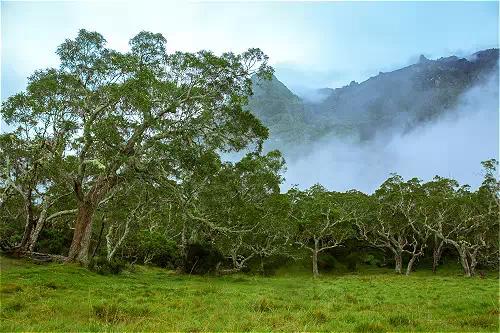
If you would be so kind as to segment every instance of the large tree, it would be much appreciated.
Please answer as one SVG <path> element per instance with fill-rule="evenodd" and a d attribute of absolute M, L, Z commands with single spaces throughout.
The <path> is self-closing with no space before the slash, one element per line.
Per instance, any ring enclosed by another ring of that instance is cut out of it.
<path fill-rule="evenodd" d="M 228 151 L 242 149 L 252 142 L 259 146 L 267 136 L 267 129 L 244 108 L 251 93 L 251 77 L 270 78 L 273 70 L 267 65 L 267 58 L 259 49 L 250 49 L 242 54 L 224 53 L 220 57 L 206 51 L 192 53 L 176 52 L 167 54 L 165 38 L 160 34 L 142 32 L 130 40 L 130 51 L 124 53 L 106 48 L 106 41 L 99 33 L 80 30 L 76 38 L 67 40 L 56 49 L 60 59 L 60 67 L 37 71 L 30 77 L 26 91 L 8 98 L 2 105 L 2 116 L 12 126 L 35 128 L 45 124 L 61 153 L 60 160 L 64 160 L 72 167 L 64 171 L 63 180 L 72 190 L 77 210 L 73 238 L 68 255 L 70 259 L 87 262 L 94 214 L 100 203 L 112 196 L 117 185 L 129 178 L 123 176 L 134 172 L 156 159 L 161 160 L 167 170 L 175 174 L 178 146 L 202 146 L 210 150 Z"/>

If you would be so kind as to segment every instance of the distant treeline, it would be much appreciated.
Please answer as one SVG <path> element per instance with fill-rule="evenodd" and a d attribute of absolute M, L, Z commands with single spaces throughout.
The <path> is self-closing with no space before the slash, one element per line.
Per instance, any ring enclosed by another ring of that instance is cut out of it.
<path fill-rule="evenodd" d="M 263 154 L 262 145 L 268 134 L 267 128 L 247 110 L 248 98 L 252 93 L 252 78 L 270 79 L 274 70 L 267 65 L 267 57 L 258 49 L 251 49 L 241 54 L 225 53 L 218 57 L 209 51 L 167 53 L 166 39 L 161 35 L 143 31 L 130 40 L 130 51 L 122 53 L 106 48 L 106 42 L 100 34 L 82 29 L 76 38 L 66 40 L 57 50 L 61 67 L 37 71 L 30 77 L 26 91 L 10 97 L 2 104 L 1 116 L 13 130 L 0 135 L 0 244 L 5 252 L 21 256 L 47 252 L 69 261 L 78 261 L 98 271 L 119 271 L 123 262 L 151 264 L 178 269 L 188 273 L 206 273 L 227 274 L 240 271 L 270 271 L 282 264 L 311 256 L 313 275 L 319 275 L 320 256 L 337 255 L 352 270 L 359 262 L 382 265 L 393 264 L 397 273 L 410 273 L 420 258 L 431 255 L 435 271 L 444 253 L 460 262 L 467 276 L 475 275 L 479 267 L 498 267 L 498 248 L 499 186 L 496 160 L 483 161 L 484 181 L 475 192 L 451 179 L 438 177 L 428 182 L 391 175 L 372 196 L 357 191 L 331 192 L 317 184 L 305 191 L 295 188 L 280 194 L 285 163 L 279 151 Z M 238 162 L 223 162 L 220 153 L 245 150 L 249 152 Z"/>

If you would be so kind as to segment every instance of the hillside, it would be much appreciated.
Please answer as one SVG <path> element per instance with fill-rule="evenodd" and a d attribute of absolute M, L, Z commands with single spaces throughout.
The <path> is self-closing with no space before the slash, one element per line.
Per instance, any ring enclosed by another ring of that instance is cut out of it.
<path fill-rule="evenodd" d="M 401 132 L 410 131 L 420 125 L 434 120 L 441 115 L 454 109 L 460 102 L 460 96 L 474 86 L 484 83 L 493 75 L 498 75 L 498 49 L 489 49 L 472 54 L 467 59 L 454 56 L 431 60 L 422 55 L 417 63 L 388 73 L 381 73 L 361 83 L 352 81 L 349 85 L 337 89 L 323 88 L 320 92 L 327 97 L 319 103 L 311 103 L 300 99 L 275 77 L 269 82 L 255 82 L 254 89 L 255 93 L 250 102 L 250 109 L 271 129 L 271 139 L 268 144 L 272 148 L 277 148 L 287 151 L 289 145 L 302 144 L 314 141 L 326 135 L 347 136 L 360 141 L 370 140 L 378 133 L 389 129 Z"/>

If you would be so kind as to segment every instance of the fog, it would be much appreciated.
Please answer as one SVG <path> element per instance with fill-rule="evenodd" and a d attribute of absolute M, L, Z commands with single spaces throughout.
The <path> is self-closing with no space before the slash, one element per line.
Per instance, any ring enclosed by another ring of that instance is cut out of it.
<path fill-rule="evenodd" d="M 343 191 L 354 188 L 371 194 L 393 171 L 406 178 L 415 177 L 425 180 L 430 180 L 436 175 L 454 178 L 462 184 L 468 184 L 475 188 L 482 182 L 482 175 L 480 162 L 487 159 L 498 158 L 499 142 L 499 134 L 498 76 L 494 75 L 485 83 L 474 87 L 463 94 L 458 107 L 445 113 L 435 121 L 418 127 L 409 132 L 405 132 L 401 129 L 392 129 L 378 134 L 371 140 L 360 143 L 353 139 L 340 139 L 333 137 L 316 142 L 311 145 L 300 147 L 298 156 L 287 158 L 287 170 L 285 174 L 286 181 L 282 189 L 285 190 L 296 184 L 301 188 L 306 188 L 316 183 L 320 183 L 331 190 Z"/>

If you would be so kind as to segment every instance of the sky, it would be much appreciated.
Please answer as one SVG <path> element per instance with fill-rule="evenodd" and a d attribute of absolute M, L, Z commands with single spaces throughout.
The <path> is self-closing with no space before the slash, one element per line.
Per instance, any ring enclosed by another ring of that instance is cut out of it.
<path fill-rule="evenodd" d="M 56 47 L 65 39 L 75 37 L 79 28 L 97 31 L 104 35 L 111 47 L 126 51 L 129 39 L 141 30 L 160 32 L 167 38 L 169 50 L 195 51 L 201 49 L 210 49 L 218 53 L 229 50 L 239 52 L 251 47 L 259 47 L 269 56 L 279 78 L 293 89 L 328 87 L 333 88 L 348 84 L 351 80 L 362 81 L 382 71 L 388 71 L 413 63 L 421 53 L 430 58 L 452 55 L 466 55 L 482 49 L 498 46 L 498 2 L 257 2 L 111 1 L 65 1 L 35 2 L 1 1 L 1 43 L 2 99 L 24 88 L 27 76 L 37 69 L 57 65 Z"/>
<path fill-rule="evenodd" d="M 57 66 L 59 62 L 54 50 L 67 38 L 74 38 L 80 28 L 100 32 L 108 41 L 109 47 L 124 51 L 128 49 L 128 40 L 142 30 L 162 33 L 167 39 L 168 51 L 193 51 L 209 49 L 217 53 L 228 51 L 241 52 L 252 47 L 260 47 L 270 58 L 270 62 L 276 70 L 276 76 L 297 94 L 307 95 L 310 90 L 325 87 L 338 88 L 354 80 L 360 82 L 380 73 L 394 70 L 416 62 L 421 53 L 431 59 L 453 55 L 465 57 L 477 51 L 498 46 L 499 9 L 498 1 L 476 2 L 429 1 L 417 2 L 355 2 L 351 1 L 321 2 L 273 2 L 143 1 L 65 1 L 35 2 L 1 1 L 1 100 L 24 89 L 29 75 L 38 69 Z M 413 147 L 408 138 L 397 138 L 397 144 L 413 151 L 433 146 L 435 128 L 431 127 L 413 140 L 429 143 L 425 146 Z M 495 119 L 489 133 L 498 152 L 498 110 L 494 110 L 491 117 L 474 123 L 483 124 Z M 445 124 L 451 135 L 459 136 L 466 123 L 462 126 Z M 363 155 L 364 148 L 358 151 L 348 146 L 346 160 Z M 387 149 L 399 150 L 389 146 L 382 155 L 377 153 L 376 158 L 395 155 L 394 160 L 406 158 L 400 154 L 387 155 Z M 359 173 L 370 174 L 369 170 L 359 169 L 351 178 L 359 181 Z M 301 177 L 303 168 L 291 166 L 290 176 L 295 172 Z M 446 174 L 448 161 L 441 159 L 441 168 Z M 438 161 L 443 154 L 436 149 L 435 156 Z M 472 166 L 466 170 L 470 174 L 479 168 Z M 422 161 L 415 160 L 416 173 Z M 351 169 L 350 164 L 341 164 L 341 168 Z M 408 170 L 414 170 L 408 165 L 400 165 Z M 0 121 L 0 130 L 7 127 Z M 370 180 L 378 183 L 380 177 Z M 482 124 L 475 129 L 480 132 Z"/>

